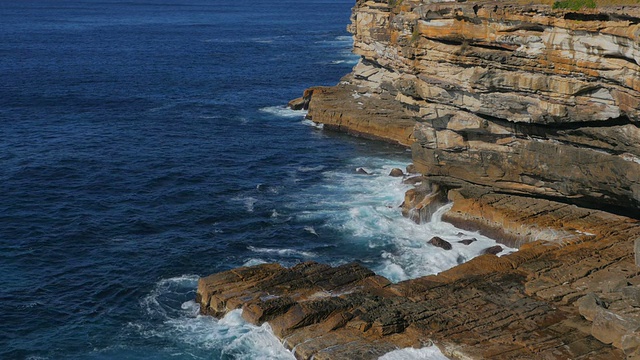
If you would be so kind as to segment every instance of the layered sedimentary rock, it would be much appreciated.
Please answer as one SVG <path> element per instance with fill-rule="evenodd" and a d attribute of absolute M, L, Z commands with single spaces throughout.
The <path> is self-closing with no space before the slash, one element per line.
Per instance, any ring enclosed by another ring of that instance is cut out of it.
<path fill-rule="evenodd" d="M 308 94 L 309 115 L 314 121 L 357 134 L 365 134 L 412 146 L 414 163 L 433 182 L 453 187 L 468 186 L 486 187 L 495 192 L 533 195 L 593 207 L 614 209 L 635 217 L 640 207 L 640 65 L 640 10 L 637 6 L 576 11 L 553 10 L 548 6 L 524 6 L 493 2 L 361 1 L 354 7 L 350 29 L 354 36 L 354 51 L 362 59 L 337 87 L 316 89 Z"/>
<path fill-rule="evenodd" d="M 354 50 L 362 59 L 337 86 L 309 88 L 292 106 L 309 109 L 309 117 L 328 128 L 411 146 L 415 167 L 407 171 L 421 173 L 403 181 L 416 185 L 405 196 L 402 212 L 418 222 L 428 218 L 442 203 L 454 202 L 442 219 L 460 227 L 480 231 L 520 251 L 500 257 L 493 255 L 498 249 L 487 249 L 487 253 L 442 273 L 395 284 L 356 263 L 336 267 L 306 262 L 287 269 L 275 263 L 236 269 L 200 279 L 196 296 L 203 313 L 218 316 L 242 307 L 245 320 L 257 324 L 269 321 L 277 337 L 301 359 L 373 359 L 395 348 L 436 343 L 448 357 L 462 359 L 640 359 L 640 268 L 635 263 L 634 243 L 640 236 L 640 103 L 640 7 L 605 8 L 579 11 L 555 10 L 543 5 L 516 5 L 493 2 L 446 2 L 403 0 L 357 0 L 349 29 L 354 35 Z M 434 237 L 431 244 L 445 248 L 451 244 Z"/>
<path fill-rule="evenodd" d="M 303 263 L 287 269 L 275 263 L 236 269 L 202 278 L 199 282 L 197 298 L 203 313 L 219 316 L 237 308 L 243 308 L 243 317 L 256 325 L 268 321 L 275 333 L 301 359 L 374 359 L 398 347 L 423 346 L 435 342 L 449 357 L 461 359 L 605 359 L 640 358 L 640 269 L 634 264 L 633 239 L 640 237 L 640 225 L 636 220 L 546 200 L 528 200 L 523 208 L 523 199 L 512 195 L 488 194 L 478 198 L 468 198 L 458 192 L 458 205 L 450 214 L 479 219 L 489 212 L 502 215 L 491 218 L 494 222 L 522 224 L 522 231 L 543 228 L 558 235 L 525 244 L 517 252 L 499 258 L 488 253 L 440 274 L 393 284 L 357 263 L 335 267 L 314 263 Z"/>

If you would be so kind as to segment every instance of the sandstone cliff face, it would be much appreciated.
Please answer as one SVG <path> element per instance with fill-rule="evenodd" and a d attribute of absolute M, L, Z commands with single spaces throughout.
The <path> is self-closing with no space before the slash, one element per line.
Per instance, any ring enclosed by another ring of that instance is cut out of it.
<path fill-rule="evenodd" d="M 553 10 L 547 6 L 524 6 L 485 2 L 460 3 L 402 0 L 393 5 L 381 0 L 360 1 L 354 7 L 349 29 L 354 35 L 354 50 L 362 60 L 337 87 L 316 89 L 309 104 L 309 114 L 313 120 L 343 130 L 411 145 L 415 166 L 433 182 L 449 187 L 481 187 L 496 192 L 531 195 L 598 208 L 614 209 L 636 217 L 640 208 L 640 22 L 640 7 L 574 11 Z"/>

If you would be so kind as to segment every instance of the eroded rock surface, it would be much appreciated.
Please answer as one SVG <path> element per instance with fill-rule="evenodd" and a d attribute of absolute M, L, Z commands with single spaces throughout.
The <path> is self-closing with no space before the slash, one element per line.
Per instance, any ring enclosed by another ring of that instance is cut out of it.
<path fill-rule="evenodd" d="M 337 86 L 310 88 L 290 106 L 309 109 L 309 118 L 330 128 L 411 147 L 415 166 L 406 172 L 421 174 L 405 180 L 416 186 L 406 194 L 402 212 L 416 221 L 426 221 L 447 200 L 454 204 L 442 219 L 463 228 L 477 230 L 520 251 L 497 258 L 498 248 L 442 273 L 394 284 L 356 263 L 335 267 L 307 262 L 288 269 L 274 263 L 236 269 L 200 279 L 197 296 L 203 313 L 218 316 L 242 307 L 244 318 L 256 325 L 268 321 L 276 334 L 301 359 L 373 359 L 398 347 L 421 346 L 433 341 L 450 357 L 462 359 L 640 359 L 640 268 L 634 262 L 634 241 L 640 237 L 640 187 L 640 7 L 624 7 L 577 11 L 555 10 L 543 5 L 515 5 L 502 2 L 462 2 L 357 0 L 349 29 L 354 35 L 354 50 L 362 59 Z"/>
<path fill-rule="evenodd" d="M 496 192 L 533 195 L 598 208 L 605 206 L 633 217 L 640 207 L 640 65 L 640 8 L 631 6 L 578 11 L 554 10 L 544 5 L 520 5 L 484 1 L 462 2 L 359 0 L 354 8 L 349 29 L 354 35 L 354 51 L 362 59 L 338 86 L 307 92 L 310 118 L 335 129 L 412 146 L 415 168 L 436 183 L 453 186 L 481 186 Z"/>
<path fill-rule="evenodd" d="M 504 213 L 503 220 L 508 222 L 518 220 L 525 225 L 528 219 L 538 219 L 548 231 L 569 235 L 551 241 L 539 240 L 522 245 L 518 252 L 499 257 L 488 253 L 440 274 L 394 284 L 356 263 L 335 267 L 314 263 L 304 263 L 287 269 L 275 263 L 236 269 L 202 278 L 199 282 L 197 299 L 204 314 L 220 316 L 233 309 L 243 308 L 243 318 L 255 324 L 268 321 L 277 336 L 301 359 L 371 359 L 399 347 L 422 346 L 432 340 L 448 355 L 454 358 L 495 359 L 619 359 L 637 354 L 640 343 L 640 268 L 635 266 L 632 240 L 640 236 L 640 226 L 636 220 L 545 200 L 528 200 L 531 206 L 521 209 L 518 196 L 491 194 L 464 202 L 466 216 L 479 216 L 488 211 Z M 461 208 L 454 207 L 448 214 L 455 217 Z M 523 226 L 522 231 L 531 231 L 539 225 L 532 223 L 529 228 Z M 540 214 L 539 208 L 549 209 L 548 213 Z"/>

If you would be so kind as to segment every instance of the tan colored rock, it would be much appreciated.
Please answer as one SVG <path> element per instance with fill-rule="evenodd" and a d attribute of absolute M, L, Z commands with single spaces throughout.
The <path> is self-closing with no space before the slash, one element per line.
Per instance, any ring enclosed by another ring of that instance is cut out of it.
<path fill-rule="evenodd" d="M 554 359 L 581 358 L 621 359 L 638 353 L 640 309 L 628 300 L 633 288 L 640 285 L 640 271 L 636 268 L 631 251 L 635 237 L 640 235 L 640 223 L 628 218 L 551 202 L 507 195 L 489 194 L 476 199 L 468 199 L 469 215 L 491 212 L 504 212 L 503 218 L 517 224 L 538 223 L 557 233 L 561 230 L 575 232 L 579 237 L 553 243 L 535 240 L 535 235 L 516 252 L 500 257 L 484 255 L 439 274 L 393 284 L 358 264 L 348 264 L 335 268 L 315 263 L 303 263 L 289 269 L 273 264 L 232 270 L 204 278 L 199 281 L 197 296 L 203 313 L 219 316 L 236 308 L 242 308 L 244 318 L 256 325 L 268 320 L 277 336 L 285 339 L 285 346 L 296 349 L 296 355 L 302 359 L 318 358 L 329 359 L 359 358 L 374 359 L 396 347 L 416 346 L 427 339 L 437 342 L 447 354 L 460 358 L 529 359 L 549 358 Z M 606 277 L 617 279 L 621 286 L 604 286 Z M 463 193 L 455 193 L 456 201 L 465 200 Z M 224 299 L 224 307 L 211 299 Z M 541 213 L 545 207 L 551 211 Z"/>
<path fill-rule="evenodd" d="M 329 128 L 411 146 L 416 170 L 446 185 L 465 183 L 487 187 L 494 191 L 554 198 L 589 207 L 609 206 L 618 212 L 633 213 L 640 209 L 640 26 L 637 6 L 576 11 L 554 10 L 544 5 L 516 5 L 484 1 L 464 2 L 427 2 L 406 0 L 397 6 L 371 1 L 358 2 L 353 10 L 350 30 L 354 36 L 354 52 L 363 57 L 351 73 L 335 88 L 316 88 L 317 96 L 311 96 L 309 116 Z M 413 132 L 407 129 L 415 124 Z"/>
<path fill-rule="evenodd" d="M 414 118 L 405 114 L 400 104 L 396 103 L 391 99 L 376 98 L 359 95 L 355 87 L 347 85 L 340 85 L 332 88 L 314 88 L 309 105 L 309 112 L 307 117 L 315 122 L 323 124 L 325 129 L 342 131 L 354 135 L 372 139 L 382 140 L 407 146 L 413 143 L 413 128 L 416 122 Z"/>

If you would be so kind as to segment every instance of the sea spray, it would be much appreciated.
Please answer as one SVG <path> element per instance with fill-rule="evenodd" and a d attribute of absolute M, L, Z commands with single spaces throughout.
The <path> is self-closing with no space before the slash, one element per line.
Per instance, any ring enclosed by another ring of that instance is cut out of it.
<path fill-rule="evenodd" d="M 186 275 L 178 277 L 160 280 L 152 291 L 142 300 L 141 304 L 149 320 L 130 324 L 129 328 L 145 338 L 157 339 L 169 347 L 174 347 L 184 355 L 190 354 L 189 358 L 214 358 L 251 360 L 255 359 L 274 360 L 294 359 L 293 355 L 276 338 L 268 324 L 257 326 L 247 323 L 242 317 L 242 310 L 233 310 L 220 319 L 199 315 L 199 305 L 193 300 L 198 277 L 193 275 Z"/>

